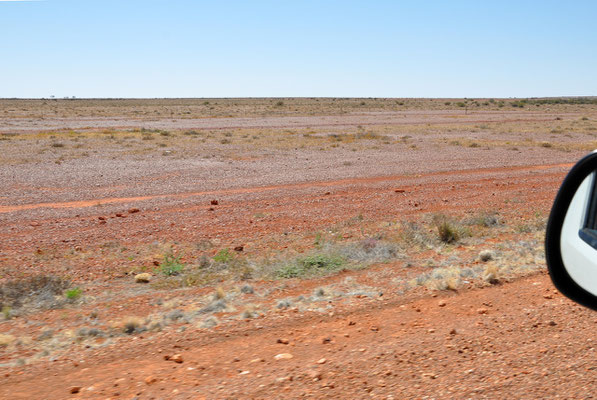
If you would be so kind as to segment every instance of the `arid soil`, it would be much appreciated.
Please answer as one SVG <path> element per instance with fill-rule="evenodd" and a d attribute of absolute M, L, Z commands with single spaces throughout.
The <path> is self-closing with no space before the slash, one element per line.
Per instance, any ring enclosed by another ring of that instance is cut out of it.
<path fill-rule="evenodd" d="M 167 399 L 271 398 L 593 398 L 597 382 L 593 331 L 597 316 L 557 294 L 546 273 L 542 246 L 545 221 L 559 184 L 574 162 L 597 145 L 597 106 L 589 104 L 522 104 L 514 100 L 402 99 L 185 99 L 179 100 L 122 100 L 0 101 L 0 399 L 112 398 Z M 44 287 L 31 283 L 40 276 L 56 278 Z M 139 273 L 149 274 L 149 283 L 135 282 Z"/>

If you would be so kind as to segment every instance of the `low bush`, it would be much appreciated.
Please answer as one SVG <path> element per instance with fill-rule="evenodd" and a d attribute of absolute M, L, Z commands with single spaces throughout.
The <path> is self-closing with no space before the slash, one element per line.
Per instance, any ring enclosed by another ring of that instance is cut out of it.
<path fill-rule="evenodd" d="M 174 276 L 178 275 L 182 272 L 184 268 L 184 264 L 180 260 L 180 256 L 175 256 L 172 254 L 166 254 L 162 262 L 159 267 L 158 272 L 164 275 L 169 276 Z"/>
<path fill-rule="evenodd" d="M 60 298 L 66 289 L 70 288 L 70 281 L 64 279 L 59 277 L 46 275 L 39 275 L 21 279 L 9 281 L 0 286 L 0 309 L 5 310 L 15 309 L 26 306 L 34 308 L 54 308 L 61 306 Z"/>
<path fill-rule="evenodd" d="M 297 259 L 285 265 L 276 271 L 276 275 L 281 278 L 288 278 L 305 277 L 318 275 L 323 273 L 327 273 L 339 270 L 345 263 L 345 259 L 339 256 L 324 254 L 318 254 Z"/>

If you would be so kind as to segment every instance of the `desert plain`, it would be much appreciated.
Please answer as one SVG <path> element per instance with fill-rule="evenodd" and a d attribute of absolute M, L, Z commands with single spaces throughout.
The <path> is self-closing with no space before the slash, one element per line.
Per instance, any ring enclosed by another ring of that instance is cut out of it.
<path fill-rule="evenodd" d="M 594 398 L 597 385 L 595 314 L 559 295 L 547 275 L 543 247 L 545 224 L 554 198 L 565 174 L 580 157 L 597 147 L 597 99 L 447 99 L 246 98 L 240 99 L 90 99 L 0 100 L 0 399 L 268 399 L 272 398 L 421 399 Z"/>

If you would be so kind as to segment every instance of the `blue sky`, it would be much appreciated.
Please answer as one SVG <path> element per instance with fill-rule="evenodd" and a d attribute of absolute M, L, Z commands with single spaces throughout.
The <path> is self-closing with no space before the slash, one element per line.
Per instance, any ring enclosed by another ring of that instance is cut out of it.
<path fill-rule="evenodd" d="M 472 0 L 468 1 L 371 1 L 299 0 L 294 1 L 86 0 L 46 0 L 42 1 L 0 1 L 0 97 L 64 97 L 253 97 L 275 96 L 410 97 L 519 97 L 575 95 L 597 95 L 597 1 Z"/>

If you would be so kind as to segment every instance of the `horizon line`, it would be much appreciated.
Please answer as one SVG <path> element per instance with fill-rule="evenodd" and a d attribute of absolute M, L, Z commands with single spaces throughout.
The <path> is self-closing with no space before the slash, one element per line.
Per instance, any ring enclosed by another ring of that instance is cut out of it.
<path fill-rule="evenodd" d="M 189 100 L 196 99 L 423 99 L 432 100 L 437 99 L 441 100 L 450 99 L 460 99 L 464 100 L 469 99 L 544 99 L 567 98 L 597 98 L 597 95 L 566 95 L 556 96 L 534 96 L 512 97 L 442 97 L 430 97 L 426 96 L 420 97 L 413 96 L 397 97 L 353 96 L 355 97 L 347 96 L 247 96 L 207 97 L 87 97 L 65 96 L 60 97 L 56 96 L 44 97 L 0 97 L 0 100 L 152 100 L 185 99 Z M 1 2 L 6 0 L 0 0 Z"/>

